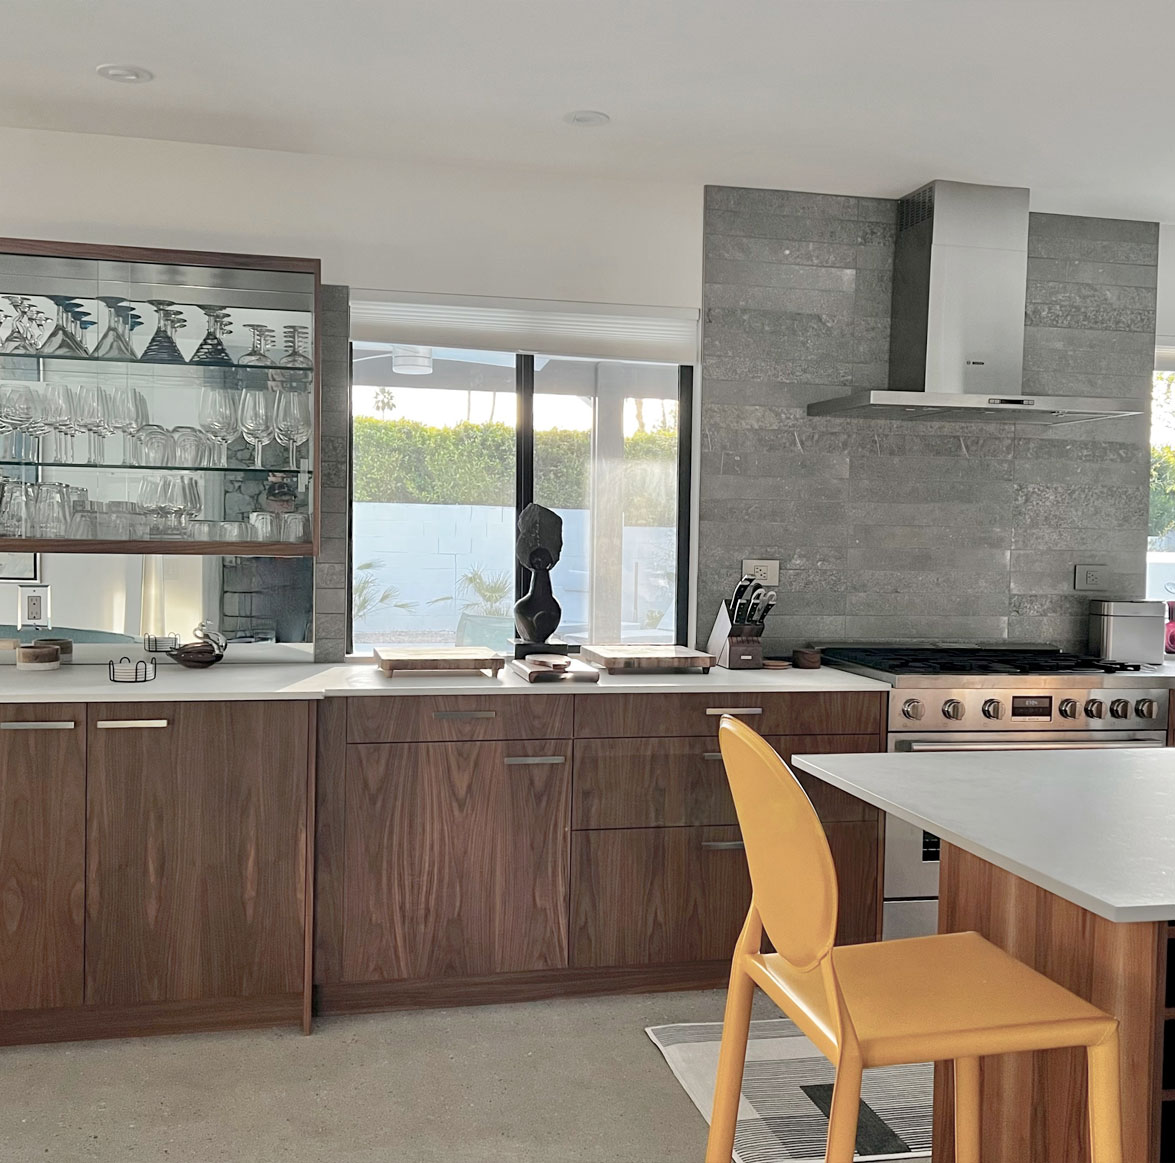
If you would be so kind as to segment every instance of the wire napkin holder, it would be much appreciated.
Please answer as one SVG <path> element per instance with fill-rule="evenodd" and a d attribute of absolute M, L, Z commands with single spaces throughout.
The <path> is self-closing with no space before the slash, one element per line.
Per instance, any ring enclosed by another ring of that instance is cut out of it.
<path fill-rule="evenodd" d="M 154 658 L 132 662 L 128 656 L 124 656 L 116 662 L 113 658 L 108 664 L 108 673 L 109 681 L 117 683 L 141 683 L 155 680 L 158 661 Z"/>

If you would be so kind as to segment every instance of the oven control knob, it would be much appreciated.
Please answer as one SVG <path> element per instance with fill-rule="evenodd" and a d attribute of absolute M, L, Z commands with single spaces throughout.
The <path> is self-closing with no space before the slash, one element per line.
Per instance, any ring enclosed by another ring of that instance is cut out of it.
<path fill-rule="evenodd" d="M 1100 718 L 1104 717 L 1105 711 L 1105 705 L 1103 701 L 1099 699 L 1088 699 L 1085 704 L 1085 714 L 1091 718 Z"/>
<path fill-rule="evenodd" d="M 903 704 L 902 709 L 902 713 L 905 718 L 912 720 L 919 720 L 923 718 L 925 711 L 924 703 L 920 700 L 911 698 L 906 700 Z"/>
<path fill-rule="evenodd" d="M 1110 707 L 1110 713 L 1113 718 L 1120 719 L 1124 719 L 1129 717 L 1131 713 L 1131 703 L 1126 699 L 1121 698 L 1112 700 Z"/>
<path fill-rule="evenodd" d="M 1079 717 L 1080 713 L 1080 708 L 1078 702 L 1071 698 L 1067 698 L 1060 701 L 1059 708 L 1060 716 L 1066 719 L 1075 719 Z"/>
<path fill-rule="evenodd" d="M 1137 701 L 1135 705 L 1135 712 L 1138 717 L 1144 719 L 1155 719 L 1158 715 L 1158 705 L 1156 700 L 1149 698 L 1145 698 Z"/>
<path fill-rule="evenodd" d="M 989 699 L 984 701 L 982 708 L 983 715 L 988 719 L 998 720 L 1003 718 L 1005 713 L 1003 704 L 998 699 Z"/>
<path fill-rule="evenodd" d="M 942 707 L 942 713 L 944 717 L 950 720 L 960 720 L 964 717 L 965 711 L 965 705 L 961 700 L 952 698 L 945 701 Z"/>

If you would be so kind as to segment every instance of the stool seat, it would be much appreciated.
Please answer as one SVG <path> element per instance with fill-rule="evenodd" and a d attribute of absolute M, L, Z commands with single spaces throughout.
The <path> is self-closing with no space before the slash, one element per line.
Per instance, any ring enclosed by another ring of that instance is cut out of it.
<path fill-rule="evenodd" d="M 1012 957 L 975 932 L 965 932 L 833 948 L 831 956 L 847 1010 L 858 1038 L 863 1068 L 1099 1044 L 1114 1033 L 1117 1020 Z M 777 953 L 747 959 L 747 975 L 779 1005 L 803 1014 L 794 1019 L 823 1052 L 834 1055 L 833 1016 L 829 1011 L 824 984 L 819 971 L 799 972 Z"/>

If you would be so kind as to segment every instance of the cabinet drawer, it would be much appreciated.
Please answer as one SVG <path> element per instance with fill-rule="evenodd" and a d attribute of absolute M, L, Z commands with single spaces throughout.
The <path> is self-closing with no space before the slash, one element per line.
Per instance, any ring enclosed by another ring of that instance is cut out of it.
<path fill-rule="evenodd" d="M 654 695 L 591 694 L 576 700 L 576 738 L 593 738 L 714 736 L 722 713 L 735 713 L 762 734 L 879 734 L 882 718 L 882 694 L 867 692 L 760 692 Z"/>
<path fill-rule="evenodd" d="M 356 697 L 348 699 L 348 741 L 352 743 L 407 742 L 459 742 L 522 739 L 569 738 L 572 730 L 572 697 L 568 695 L 515 695 L 447 696 L 395 695 L 384 697 Z"/>
<path fill-rule="evenodd" d="M 571 963 L 575 968 L 676 963 L 729 959 L 752 897 L 749 878 L 737 828 L 686 827 L 575 832 L 572 839 Z"/>

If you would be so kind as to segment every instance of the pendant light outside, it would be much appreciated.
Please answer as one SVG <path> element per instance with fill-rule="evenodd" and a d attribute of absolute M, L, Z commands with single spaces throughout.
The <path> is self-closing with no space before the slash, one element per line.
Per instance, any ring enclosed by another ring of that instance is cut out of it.
<path fill-rule="evenodd" d="M 394 373 L 401 374 L 418 375 L 429 374 L 433 373 L 433 347 L 401 345 L 393 345 L 392 354 L 392 368 Z"/>

